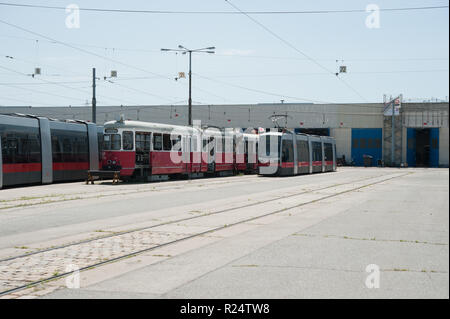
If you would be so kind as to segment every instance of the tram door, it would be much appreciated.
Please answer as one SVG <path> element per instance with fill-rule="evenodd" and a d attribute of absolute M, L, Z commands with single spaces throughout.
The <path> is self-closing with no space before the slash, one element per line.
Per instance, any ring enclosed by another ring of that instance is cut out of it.
<path fill-rule="evenodd" d="M 216 141 L 214 137 L 212 136 L 210 136 L 207 140 L 206 153 L 207 151 L 208 157 L 208 171 L 215 171 L 215 156 L 216 144 L 215 146 Z"/>
<path fill-rule="evenodd" d="M 297 175 L 298 173 L 298 162 L 299 162 L 297 146 L 297 138 L 296 134 L 294 134 L 292 135 L 293 141 L 293 152 L 294 170 L 294 175 Z"/>
<path fill-rule="evenodd" d="M 150 153 L 151 137 L 151 133 L 149 132 L 136 132 L 135 136 L 136 140 L 136 166 L 144 167 L 146 168 L 150 167 Z"/>

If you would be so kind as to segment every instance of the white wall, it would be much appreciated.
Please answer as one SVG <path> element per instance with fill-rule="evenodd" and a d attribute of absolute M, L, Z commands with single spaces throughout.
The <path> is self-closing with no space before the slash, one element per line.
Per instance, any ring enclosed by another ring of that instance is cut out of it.
<path fill-rule="evenodd" d="M 439 165 L 442 166 L 448 167 L 449 165 L 449 128 L 447 127 L 441 127 L 439 130 Z"/>
<path fill-rule="evenodd" d="M 275 126 L 270 117 L 274 115 L 287 115 L 287 127 L 292 128 L 378 128 L 383 126 L 382 104 L 350 104 L 346 105 L 334 104 L 289 104 L 220 105 L 193 105 L 193 119 L 199 119 L 204 124 L 226 127 L 262 127 L 269 128 Z M 116 120 L 122 113 L 126 119 L 160 123 L 187 125 L 187 109 L 186 105 L 171 106 L 166 104 L 157 106 L 97 106 L 97 123 L 102 124 L 107 121 Z M 19 113 L 41 115 L 61 119 L 72 119 L 91 120 L 91 107 L 1 107 L 0 113 Z M 285 126 L 286 119 L 280 119 L 279 124 Z"/>
<path fill-rule="evenodd" d="M 351 128 L 335 128 L 330 130 L 330 135 L 336 139 L 336 147 L 337 157 L 342 157 L 342 155 L 345 155 L 346 161 L 349 162 L 351 161 Z"/>

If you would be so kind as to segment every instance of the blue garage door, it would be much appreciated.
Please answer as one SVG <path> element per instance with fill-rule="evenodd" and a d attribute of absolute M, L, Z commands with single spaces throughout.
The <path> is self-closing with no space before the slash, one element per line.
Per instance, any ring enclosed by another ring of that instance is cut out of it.
<path fill-rule="evenodd" d="M 372 156 L 372 166 L 377 166 L 377 161 L 382 159 L 382 128 L 376 128 L 374 129 L 352 129 L 352 158 L 357 166 L 364 166 L 364 155 L 368 155 Z"/>
<path fill-rule="evenodd" d="M 429 163 L 430 167 L 439 167 L 439 128 L 429 128 L 430 135 L 430 139 L 429 143 L 430 147 L 429 157 Z M 407 128 L 407 160 L 408 166 L 412 167 L 416 167 L 416 147 L 417 149 L 416 141 L 417 129 L 413 128 Z"/>
<path fill-rule="evenodd" d="M 416 165 L 416 129 L 412 128 L 407 128 L 407 160 L 408 166 L 413 167 L 417 166 Z"/>
<path fill-rule="evenodd" d="M 439 128 L 431 128 L 430 137 L 430 166 L 433 167 L 438 167 L 439 165 Z"/>

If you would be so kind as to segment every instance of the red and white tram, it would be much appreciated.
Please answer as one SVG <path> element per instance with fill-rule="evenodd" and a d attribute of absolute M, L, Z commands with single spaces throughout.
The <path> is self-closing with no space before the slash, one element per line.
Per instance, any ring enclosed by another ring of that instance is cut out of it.
<path fill-rule="evenodd" d="M 121 120 L 104 123 L 104 139 L 102 169 L 107 170 L 120 170 L 121 179 L 141 178 L 149 180 L 162 180 L 167 179 L 171 176 L 181 176 L 200 177 L 206 174 L 229 175 L 239 172 L 245 172 L 252 168 L 256 171 L 257 160 L 249 163 L 257 155 L 248 155 L 249 150 L 256 149 L 256 147 L 245 147 L 249 140 L 252 145 L 257 143 L 256 137 L 251 134 L 237 134 L 233 131 L 222 130 L 214 127 L 201 128 L 134 121 Z"/>

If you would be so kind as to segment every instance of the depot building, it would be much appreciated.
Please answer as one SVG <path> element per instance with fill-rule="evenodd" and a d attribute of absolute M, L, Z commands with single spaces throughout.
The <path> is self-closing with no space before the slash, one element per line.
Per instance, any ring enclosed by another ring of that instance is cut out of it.
<path fill-rule="evenodd" d="M 371 166 L 384 165 L 419 167 L 449 167 L 449 131 L 448 120 L 449 103 L 403 103 L 397 115 L 387 114 L 385 103 L 347 104 L 279 103 L 226 105 L 193 105 L 193 120 L 200 120 L 202 125 L 211 125 L 221 127 L 246 128 L 261 128 L 272 129 L 278 127 L 287 127 L 295 132 L 331 136 L 336 139 L 337 157 L 349 164 L 360 166 L 364 165 L 364 157 L 371 157 Z M 122 115 L 126 119 L 180 125 L 188 125 L 188 110 L 186 105 L 151 105 L 147 106 L 97 106 L 97 122 L 100 126 L 105 122 L 117 119 Z M 25 107 L 0 107 L 0 113 L 22 113 L 61 119 L 75 119 L 92 121 L 92 108 L 84 106 L 80 107 Z"/>

